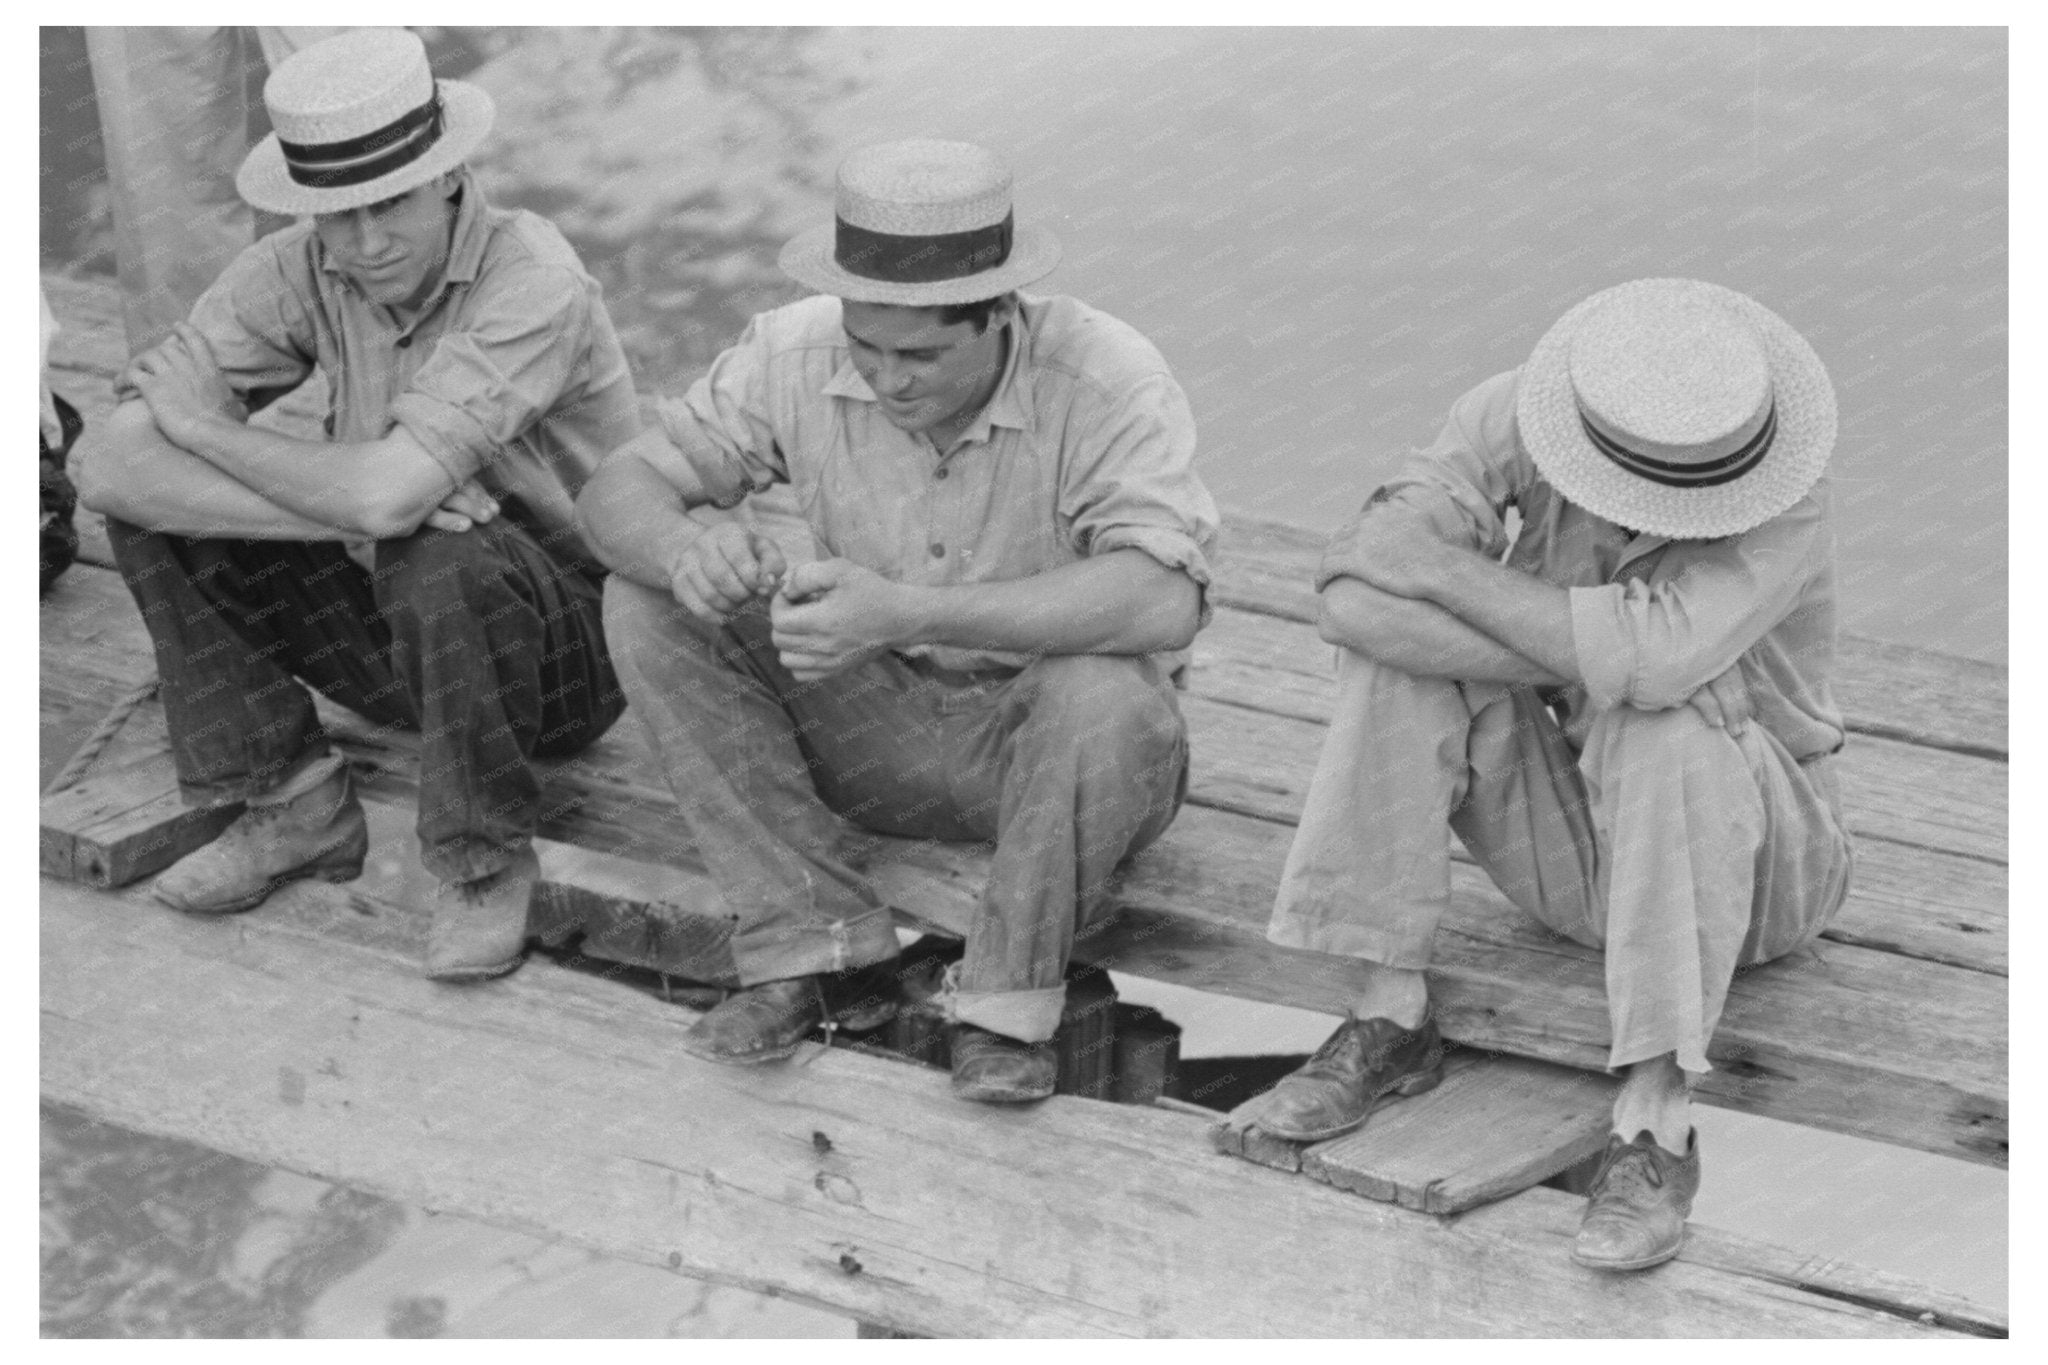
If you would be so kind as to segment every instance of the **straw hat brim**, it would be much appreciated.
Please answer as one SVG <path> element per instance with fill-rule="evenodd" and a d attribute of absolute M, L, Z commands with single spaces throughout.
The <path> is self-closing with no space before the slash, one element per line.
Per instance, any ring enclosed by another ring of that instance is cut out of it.
<path fill-rule="evenodd" d="M 291 216 L 338 212 L 375 203 L 409 191 L 462 164 L 488 134 L 494 119 L 494 104 L 484 90 L 466 82 L 443 80 L 438 82 L 443 104 L 443 131 L 436 143 L 417 159 L 379 178 L 354 185 L 316 189 L 291 179 L 276 133 L 268 134 L 246 157 L 235 178 L 241 198 L 256 208 Z"/>
<path fill-rule="evenodd" d="M 814 290 L 853 301 L 906 306 L 936 306 L 965 303 L 996 297 L 1044 278 L 1058 266 L 1062 249 L 1053 234 L 1042 228 L 1021 225 L 1014 228 L 1011 253 L 1002 265 L 973 275 L 925 283 L 896 283 L 876 280 L 848 272 L 834 260 L 835 228 L 829 224 L 804 232 L 786 243 L 779 256 L 779 266 L 786 274 Z"/>
<path fill-rule="evenodd" d="M 1834 389 L 1820 359 L 1800 334 L 1768 309 L 1736 291 L 1699 281 L 1647 278 L 1597 293 L 1571 309 L 1538 341 L 1518 379 L 1517 418 L 1521 441 L 1545 479 L 1567 500 L 1607 520 L 1636 531 L 1680 539 L 1715 539 L 1749 530 L 1792 508 L 1822 476 L 1838 432 Z M 1777 406 L 1778 428 L 1771 449 L 1753 471 L 1729 483 L 1705 488 L 1671 488 L 1629 473 L 1600 452 L 1584 432 L 1569 370 L 1570 344 L 1580 323 L 1592 310 L 1616 296 L 1643 290 L 1679 292 L 1735 312 L 1750 324 L 1765 348 Z"/>

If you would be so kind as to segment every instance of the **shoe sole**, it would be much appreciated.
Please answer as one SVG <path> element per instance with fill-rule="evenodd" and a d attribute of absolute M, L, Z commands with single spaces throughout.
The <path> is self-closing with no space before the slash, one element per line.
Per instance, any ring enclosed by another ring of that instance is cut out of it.
<path fill-rule="evenodd" d="M 1434 1089 L 1443 1080 L 1443 1070 L 1440 1064 L 1429 1071 L 1408 1076 L 1372 1096 L 1358 1117 L 1336 1126 L 1319 1130 L 1284 1131 L 1256 1120 L 1251 1124 L 1269 1135 L 1290 1141 L 1305 1142 L 1323 1141 L 1352 1131 L 1364 1124 L 1374 1110 L 1392 1096 L 1409 1097 Z"/>
<path fill-rule="evenodd" d="M 283 887 L 302 880 L 320 880 L 338 884 L 358 879 L 362 873 L 364 859 L 358 858 L 348 863 L 339 863 L 329 866 L 306 865 L 274 878 L 259 891 L 240 900 L 215 904 L 190 904 L 172 898 L 153 885 L 150 892 L 159 902 L 182 913 L 199 917 L 211 917 L 240 913 L 257 907 Z"/>
<path fill-rule="evenodd" d="M 1571 1253 L 1571 1260 L 1576 1264 L 1585 1268 L 1609 1272 L 1628 1272 L 1651 1268 L 1676 1258 L 1683 1246 L 1684 1238 L 1682 1234 L 1679 1241 L 1668 1249 L 1647 1257 L 1623 1261 L 1583 1257 L 1575 1248 Z"/>
<path fill-rule="evenodd" d="M 491 980 L 510 974 L 524 963 L 523 953 L 502 963 L 479 967 L 454 967 L 439 969 L 425 969 L 424 974 L 428 979 L 449 984 L 468 984 Z"/>
<path fill-rule="evenodd" d="M 1033 1102 L 1050 1097 L 1055 1092 L 1056 1086 L 1040 1091 L 1023 1092 L 1011 1090 L 998 1090 L 985 1088 L 967 1087 L 956 1084 L 952 1087 L 953 1094 L 959 1098 L 973 1102 L 991 1104 L 1012 1104 Z"/>

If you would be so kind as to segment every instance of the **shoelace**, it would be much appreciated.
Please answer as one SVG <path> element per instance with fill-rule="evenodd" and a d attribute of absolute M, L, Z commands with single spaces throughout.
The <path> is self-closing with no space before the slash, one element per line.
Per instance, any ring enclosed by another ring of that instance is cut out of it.
<path fill-rule="evenodd" d="M 1613 1150 L 1596 1175 L 1594 1184 L 1601 1192 L 1599 1202 L 1629 1202 L 1632 1194 L 1662 1188 L 1665 1182 L 1662 1170 L 1653 1153 L 1636 1146 L 1624 1146 Z"/>

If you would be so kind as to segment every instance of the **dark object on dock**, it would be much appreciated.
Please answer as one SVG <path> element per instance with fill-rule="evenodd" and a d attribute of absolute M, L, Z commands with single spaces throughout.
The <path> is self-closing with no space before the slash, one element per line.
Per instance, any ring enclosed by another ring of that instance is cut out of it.
<path fill-rule="evenodd" d="M 54 451 L 46 438 L 39 433 L 39 487 L 40 509 L 39 592 L 47 593 L 61 574 L 76 560 L 80 541 L 74 524 L 77 496 L 67 473 L 68 454 L 85 425 L 80 413 L 64 397 L 52 395 L 61 428 L 61 443 Z"/>

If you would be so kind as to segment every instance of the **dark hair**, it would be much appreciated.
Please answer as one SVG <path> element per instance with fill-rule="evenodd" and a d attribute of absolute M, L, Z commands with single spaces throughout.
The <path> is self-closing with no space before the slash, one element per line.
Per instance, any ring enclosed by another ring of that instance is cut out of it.
<path fill-rule="evenodd" d="M 977 335 L 986 331 L 992 315 L 999 305 L 1015 300 L 1015 291 L 995 297 L 963 303 L 937 306 L 937 321 L 940 326 L 949 326 L 964 322 L 973 323 Z"/>

